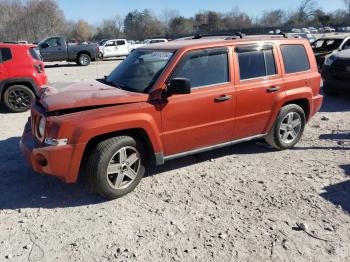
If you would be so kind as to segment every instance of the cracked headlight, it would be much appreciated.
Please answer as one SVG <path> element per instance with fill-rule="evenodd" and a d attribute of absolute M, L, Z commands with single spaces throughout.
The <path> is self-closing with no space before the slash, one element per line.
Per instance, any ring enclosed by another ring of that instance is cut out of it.
<path fill-rule="evenodd" d="M 43 137 L 45 133 L 46 119 L 45 117 L 41 117 L 39 122 L 38 129 L 38 135 L 41 137 Z"/>

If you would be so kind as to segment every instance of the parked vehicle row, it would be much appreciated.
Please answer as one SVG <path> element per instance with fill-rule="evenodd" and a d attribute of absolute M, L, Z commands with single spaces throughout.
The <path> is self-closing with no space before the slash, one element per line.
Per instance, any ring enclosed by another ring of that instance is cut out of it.
<path fill-rule="evenodd" d="M 316 37 L 314 35 L 305 33 L 287 33 L 287 36 L 291 38 L 302 38 L 306 39 L 311 43 L 315 42 L 316 41 Z"/>
<path fill-rule="evenodd" d="M 308 34 L 325 33 L 329 33 L 336 32 L 336 29 L 331 27 L 322 27 L 317 29 L 314 27 L 310 27 L 306 28 L 294 28 L 290 31 L 293 33 L 304 33 Z"/>

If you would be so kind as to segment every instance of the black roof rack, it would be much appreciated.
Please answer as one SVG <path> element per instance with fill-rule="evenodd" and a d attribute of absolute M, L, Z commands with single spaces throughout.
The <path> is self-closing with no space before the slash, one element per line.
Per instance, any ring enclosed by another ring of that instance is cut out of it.
<path fill-rule="evenodd" d="M 281 31 L 279 34 L 283 36 L 284 38 L 288 38 L 288 37 L 287 33 Z"/>
<path fill-rule="evenodd" d="M 225 40 L 231 40 L 249 38 L 268 37 L 273 38 L 288 38 L 288 36 L 286 33 L 282 32 L 281 32 L 278 34 L 271 35 L 267 34 L 255 35 L 248 35 L 241 33 L 243 32 L 238 32 L 233 35 L 231 34 L 197 34 L 191 37 L 185 38 L 183 39 L 201 39 L 207 37 L 216 37 L 214 36 L 221 37 L 226 37 Z"/>
<path fill-rule="evenodd" d="M 214 34 L 197 34 L 191 38 L 189 39 L 200 39 L 206 37 L 221 37 L 219 36 L 223 37 L 227 36 L 228 37 L 232 35 L 230 34 L 221 34 L 218 33 Z"/>

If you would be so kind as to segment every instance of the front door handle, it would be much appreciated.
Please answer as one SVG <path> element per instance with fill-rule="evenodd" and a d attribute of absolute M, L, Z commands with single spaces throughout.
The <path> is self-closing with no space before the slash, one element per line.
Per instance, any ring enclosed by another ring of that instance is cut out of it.
<path fill-rule="evenodd" d="M 231 99 L 233 97 L 230 95 L 222 95 L 222 96 L 215 98 L 215 102 L 223 102 Z"/>
<path fill-rule="evenodd" d="M 278 86 L 274 86 L 269 88 L 266 90 L 269 94 L 270 93 L 276 92 L 280 90 L 280 87 Z"/>

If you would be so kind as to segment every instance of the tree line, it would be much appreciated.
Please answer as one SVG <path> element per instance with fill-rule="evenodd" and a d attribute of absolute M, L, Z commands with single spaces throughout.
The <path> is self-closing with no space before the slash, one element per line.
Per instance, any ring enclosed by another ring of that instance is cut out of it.
<path fill-rule="evenodd" d="M 264 11 L 261 17 L 251 17 L 237 7 L 228 12 L 223 13 L 211 11 L 201 11 L 190 17 L 183 17 L 179 10 L 167 9 L 163 10 L 161 15 L 157 16 L 149 9 L 131 11 L 124 17 L 119 15 L 103 20 L 99 25 L 91 25 L 86 20 L 70 21 L 66 19 L 56 0 L 0 0 L 0 41 L 13 41 L 24 40 L 36 42 L 46 37 L 56 35 L 63 35 L 68 39 L 84 41 L 125 37 L 129 39 L 140 40 L 153 37 L 163 37 L 174 38 L 180 36 L 198 33 L 210 33 L 244 31 L 250 32 L 254 31 L 265 32 L 270 28 L 285 30 L 295 27 L 301 28 L 311 26 L 317 27 L 330 26 L 350 26 L 350 0 L 343 0 L 344 8 L 331 13 L 319 8 L 316 0 L 302 0 L 298 6 L 292 11 L 287 11 L 280 9 L 273 9 Z"/>

